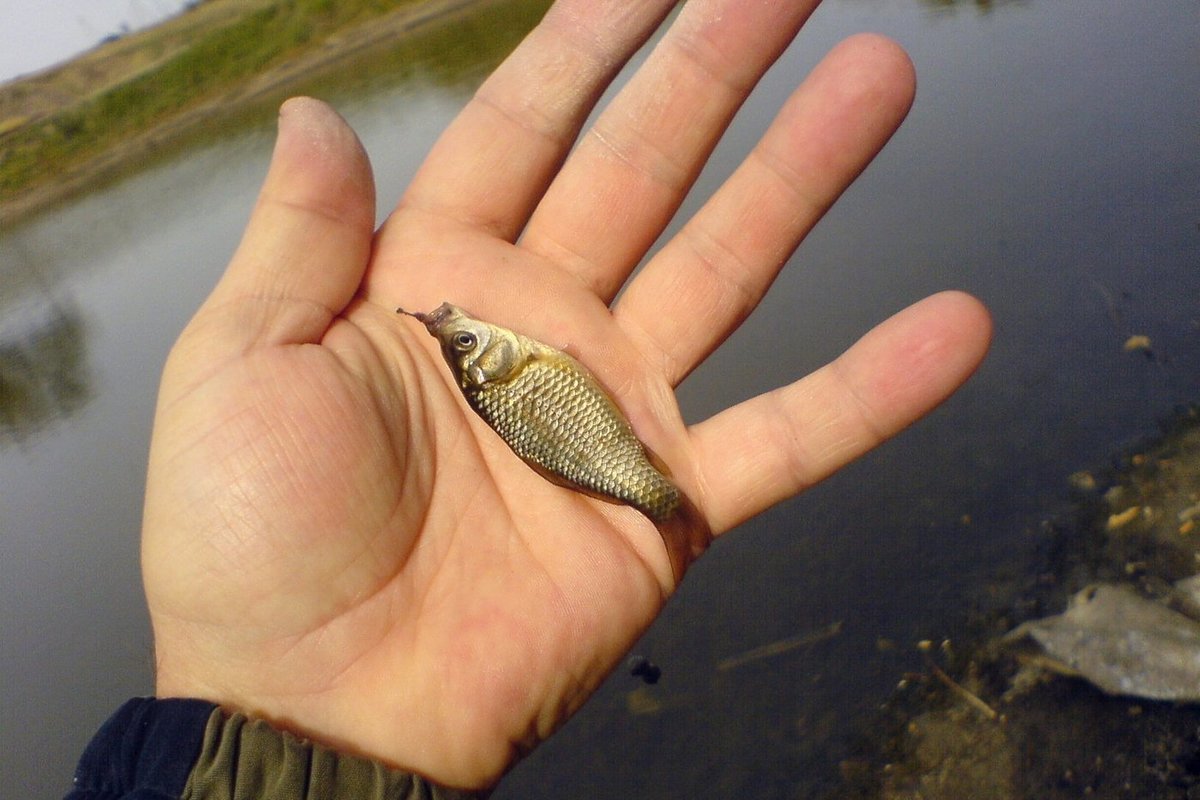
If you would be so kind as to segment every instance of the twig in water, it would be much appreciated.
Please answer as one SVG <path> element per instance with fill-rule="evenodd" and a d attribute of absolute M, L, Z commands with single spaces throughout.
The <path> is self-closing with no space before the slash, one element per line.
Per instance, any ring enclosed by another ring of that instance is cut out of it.
<path fill-rule="evenodd" d="M 978 696 L 957 682 L 929 659 L 927 665 L 935 677 L 945 685 L 955 694 L 985 715 L 988 719 L 993 720 L 997 719 L 999 715 L 991 706 Z"/>
<path fill-rule="evenodd" d="M 718 671 L 726 671 L 749 663 L 767 658 L 795 649 L 831 639 L 839 634 L 843 624 L 840 620 L 820 629 L 760 646 L 720 661 L 716 667 Z"/>

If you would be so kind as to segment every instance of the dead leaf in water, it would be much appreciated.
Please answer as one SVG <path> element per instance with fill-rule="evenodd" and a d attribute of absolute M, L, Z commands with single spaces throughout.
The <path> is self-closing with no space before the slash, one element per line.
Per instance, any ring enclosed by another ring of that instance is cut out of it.
<path fill-rule="evenodd" d="M 1025 623 L 1007 634 L 1006 641 L 1029 637 L 1039 644 L 1049 658 L 1067 671 L 1076 673 L 1108 694 L 1178 701 L 1200 701 L 1200 623 L 1157 602 L 1144 598 L 1127 586 L 1099 585 L 1082 590 L 1074 596 L 1067 611 L 1063 614 Z"/>

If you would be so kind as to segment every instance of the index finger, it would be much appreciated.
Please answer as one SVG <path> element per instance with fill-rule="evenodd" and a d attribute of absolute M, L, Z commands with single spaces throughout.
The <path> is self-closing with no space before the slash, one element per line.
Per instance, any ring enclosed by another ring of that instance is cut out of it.
<path fill-rule="evenodd" d="M 515 240 L 565 156 L 592 107 L 623 64 L 652 33 L 674 5 L 674 0 L 560 0 L 484 84 L 439 139 L 401 200 L 398 207 L 447 217 L 511 241 Z"/>

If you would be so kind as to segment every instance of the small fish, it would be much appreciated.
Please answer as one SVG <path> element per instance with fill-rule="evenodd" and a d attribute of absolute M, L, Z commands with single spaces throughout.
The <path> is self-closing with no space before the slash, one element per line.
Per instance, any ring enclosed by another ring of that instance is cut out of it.
<path fill-rule="evenodd" d="M 447 302 L 428 314 L 397 311 L 420 320 L 436 339 L 468 403 L 525 462 L 549 480 L 596 497 L 631 505 L 657 524 L 667 522 L 686 504 L 680 491 L 653 462 L 624 415 L 590 372 L 571 355 L 517 333 L 476 319 Z"/>

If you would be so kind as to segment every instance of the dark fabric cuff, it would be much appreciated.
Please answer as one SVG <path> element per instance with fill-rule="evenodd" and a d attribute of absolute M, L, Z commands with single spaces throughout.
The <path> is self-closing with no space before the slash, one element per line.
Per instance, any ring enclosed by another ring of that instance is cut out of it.
<path fill-rule="evenodd" d="M 238 714 L 226 715 L 214 704 L 203 700 L 138 698 L 128 702 L 102 726 L 82 756 L 75 777 L 75 786 L 65 800 L 311 800 L 469 800 L 481 795 L 446 789 L 415 775 L 390 768 L 364 758 L 339 753 Z"/>
<path fill-rule="evenodd" d="M 189 778 L 204 739 L 206 726 L 218 706 L 208 701 L 184 699 L 158 700 L 151 698 L 135 698 L 125 703 L 99 730 L 83 753 L 76 771 L 73 790 L 66 796 L 67 800 L 157 800 L 161 798 L 179 798 Z"/>
<path fill-rule="evenodd" d="M 217 713 L 210 719 L 188 789 L 188 797 L 206 800 L 379 800 L 467 800 L 478 795 L 446 789 L 413 774 L 391 769 L 367 759 L 337 752 L 278 730 L 261 720 L 252 720 L 241 714 L 226 716 Z"/>

